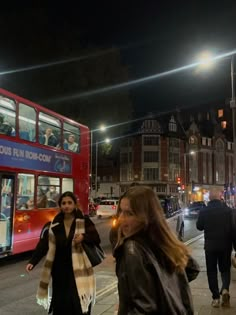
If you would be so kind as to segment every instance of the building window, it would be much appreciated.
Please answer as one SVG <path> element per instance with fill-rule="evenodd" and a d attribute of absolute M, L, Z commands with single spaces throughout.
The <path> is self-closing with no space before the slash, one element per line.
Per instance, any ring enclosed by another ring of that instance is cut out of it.
<path fill-rule="evenodd" d="M 226 129 L 227 125 L 227 122 L 226 121 L 222 121 L 221 124 L 222 129 Z"/>
<path fill-rule="evenodd" d="M 218 139 L 216 143 L 216 147 L 215 162 L 215 169 L 216 183 L 220 184 L 224 184 L 225 174 L 225 157 L 224 146 L 224 142 L 220 139 Z"/>
<path fill-rule="evenodd" d="M 159 152 L 157 151 L 144 151 L 144 162 L 158 162 L 159 160 Z"/>
<path fill-rule="evenodd" d="M 227 142 L 227 148 L 228 150 L 232 150 L 232 143 L 231 142 Z"/>
<path fill-rule="evenodd" d="M 156 187 L 156 191 L 159 193 L 166 193 L 166 185 L 157 185 Z"/>
<path fill-rule="evenodd" d="M 157 136 L 144 136 L 144 145 L 146 146 L 153 145 L 158 146 L 159 144 L 159 137 Z"/>
<path fill-rule="evenodd" d="M 219 109 L 218 112 L 218 118 L 219 118 L 223 117 L 224 113 L 223 109 Z"/>
<path fill-rule="evenodd" d="M 127 164 L 128 162 L 128 153 L 127 152 L 123 152 L 122 154 L 121 152 L 120 159 L 121 164 Z"/>
<path fill-rule="evenodd" d="M 212 145 L 212 140 L 213 139 L 209 138 L 207 140 L 207 145 L 210 146 Z"/>
<path fill-rule="evenodd" d="M 127 168 L 121 168 L 120 175 L 121 179 L 120 177 L 121 181 L 127 181 L 128 179 L 128 172 Z"/>
<path fill-rule="evenodd" d="M 179 139 L 173 138 L 169 138 L 169 147 L 172 147 L 179 148 Z"/>
<path fill-rule="evenodd" d="M 207 112 L 206 117 L 207 120 L 210 120 L 210 114 L 211 113 Z"/>
<path fill-rule="evenodd" d="M 178 164 L 179 164 L 180 160 L 179 153 L 171 152 L 169 150 L 169 163 Z"/>
<path fill-rule="evenodd" d="M 194 154 L 189 155 L 189 177 L 191 181 L 194 180 L 192 181 L 198 182 L 198 164 L 197 155 L 196 153 Z"/>
<path fill-rule="evenodd" d="M 145 181 L 149 181 L 158 180 L 159 178 L 159 169 L 157 168 L 144 168 L 144 179 Z"/>
<path fill-rule="evenodd" d="M 172 117 L 171 115 L 171 118 L 169 122 L 169 131 L 176 132 L 177 130 L 177 126 L 176 122 L 173 115 Z"/>
<path fill-rule="evenodd" d="M 212 184 L 212 153 L 208 153 L 208 183 L 211 184 Z"/>
<path fill-rule="evenodd" d="M 206 138 L 204 136 L 202 139 L 202 145 L 206 145 Z"/>
<path fill-rule="evenodd" d="M 206 175 L 207 173 L 207 157 L 208 153 L 204 152 L 203 153 L 203 164 L 202 162 L 203 166 L 203 183 L 206 183 L 207 182 L 206 178 L 207 179 Z"/>

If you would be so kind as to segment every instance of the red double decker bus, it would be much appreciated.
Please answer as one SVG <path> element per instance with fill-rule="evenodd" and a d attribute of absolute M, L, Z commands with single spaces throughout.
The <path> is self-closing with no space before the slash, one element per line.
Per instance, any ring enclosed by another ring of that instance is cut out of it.
<path fill-rule="evenodd" d="M 66 191 L 72 191 L 77 195 L 81 207 L 84 213 L 88 213 L 89 178 L 89 164 L 90 136 L 89 129 L 85 126 L 34 103 L 0 88 L 0 187 L 1 191 L 0 206 L 0 256 L 19 253 L 34 249 L 38 241 L 42 227 L 54 217 L 58 210 L 57 203 L 60 194 Z"/>

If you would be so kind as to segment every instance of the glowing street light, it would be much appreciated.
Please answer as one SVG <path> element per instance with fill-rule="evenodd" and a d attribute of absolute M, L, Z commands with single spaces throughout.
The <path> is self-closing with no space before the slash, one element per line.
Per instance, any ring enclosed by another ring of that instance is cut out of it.
<path fill-rule="evenodd" d="M 198 68 L 199 67 L 202 69 L 207 69 L 213 66 L 215 59 L 211 52 L 207 51 L 205 51 L 201 53 L 198 59 L 199 64 Z"/>

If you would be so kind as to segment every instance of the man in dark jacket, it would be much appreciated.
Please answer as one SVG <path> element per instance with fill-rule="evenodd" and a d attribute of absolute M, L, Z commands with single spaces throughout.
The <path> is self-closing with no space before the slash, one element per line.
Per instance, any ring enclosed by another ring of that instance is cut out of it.
<path fill-rule="evenodd" d="M 212 293 L 213 300 L 211 305 L 214 307 L 220 307 L 220 293 L 222 296 L 222 301 L 221 305 L 224 307 L 230 307 L 230 297 L 229 292 L 230 278 L 231 258 L 234 230 L 233 232 L 232 215 L 232 209 L 228 207 L 220 200 L 220 191 L 212 190 L 210 193 L 210 201 L 206 207 L 200 211 L 196 225 L 198 230 L 204 230 L 205 245 L 204 246 L 205 252 L 207 273 L 209 288 Z M 221 290 L 219 291 L 217 275 L 217 265 L 221 274 L 222 286 Z"/>

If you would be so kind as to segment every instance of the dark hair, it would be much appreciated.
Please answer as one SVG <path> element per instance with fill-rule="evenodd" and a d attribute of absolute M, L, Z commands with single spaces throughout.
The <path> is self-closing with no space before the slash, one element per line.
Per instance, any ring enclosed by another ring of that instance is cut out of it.
<path fill-rule="evenodd" d="M 70 191 L 67 191 L 63 193 L 60 197 L 58 201 L 58 205 L 61 206 L 62 200 L 63 198 L 68 197 L 70 197 L 74 202 L 76 206 L 77 202 L 77 199 L 75 195 Z"/>

